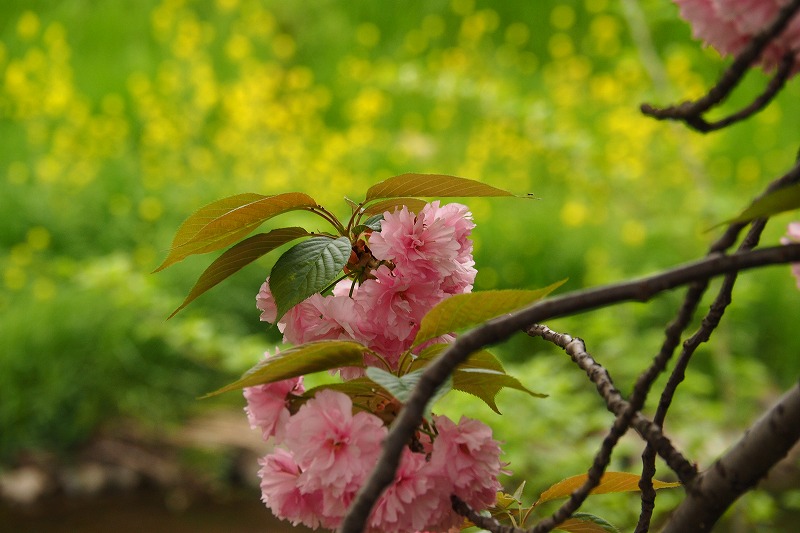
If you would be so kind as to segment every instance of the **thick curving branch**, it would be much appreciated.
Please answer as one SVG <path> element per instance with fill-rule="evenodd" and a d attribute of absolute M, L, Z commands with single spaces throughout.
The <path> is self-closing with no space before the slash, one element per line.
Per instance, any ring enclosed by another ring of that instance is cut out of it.
<path fill-rule="evenodd" d="M 357 495 L 339 529 L 340 533 L 361 533 L 375 503 L 394 478 L 403 449 L 420 423 L 427 403 L 435 391 L 459 365 L 474 351 L 507 338 L 525 327 L 548 319 L 590 310 L 626 301 L 646 302 L 659 293 L 696 281 L 731 272 L 769 265 L 800 261 L 800 244 L 791 244 L 739 254 L 716 255 L 648 277 L 570 293 L 541 301 L 521 310 L 489 321 L 457 338 L 454 343 L 427 367 L 409 400 L 394 423 L 384 443 L 382 454 L 376 467 Z M 635 387 L 634 398 L 641 388 Z M 637 406 L 632 397 L 631 407 Z"/>
<path fill-rule="evenodd" d="M 720 129 L 751 116 L 765 107 L 783 88 L 796 63 L 795 55 L 796 51 L 787 52 L 782 59 L 776 73 L 763 93 L 750 104 L 738 112 L 715 122 L 708 122 L 701 116 L 709 110 L 724 101 L 738 85 L 753 63 L 761 54 L 770 42 L 782 33 L 800 8 L 800 0 L 794 0 L 781 8 L 775 20 L 763 31 L 754 37 L 736 58 L 715 86 L 699 99 L 664 108 L 657 108 L 649 104 L 642 104 L 641 109 L 643 114 L 661 120 L 677 120 L 685 122 L 689 127 L 704 133 Z"/>
<path fill-rule="evenodd" d="M 766 475 L 771 467 L 784 457 L 800 438 L 800 382 L 790 390 L 748 430 L 740 441 L 708 470 L 699 475 L 688 488 L 687 496 L 673 513 L 663 533 L 704 532 L 709 531 L 724 512 L 738 497 L 756 485 L 758 481 Z"/>

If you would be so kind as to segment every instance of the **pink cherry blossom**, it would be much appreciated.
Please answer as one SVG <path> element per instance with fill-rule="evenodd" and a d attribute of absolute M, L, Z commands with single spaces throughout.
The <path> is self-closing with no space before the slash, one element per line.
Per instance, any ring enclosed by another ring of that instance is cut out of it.
<path fill-rule="evenodd" d="M 445 416 L 434 417 L 438 434 L 433 446 L 430 463 L 430 467 L 439 473 L 452 484 L 452 492 L 476 510 L 480 510 L 495 504 L 497 491 L 500 487 L 497 477 L 502 471 L 503 465 L 500 460 L 501 449 L 498 442 L 492 438 L 492 430 L 480 421 L 462 417 L 457 425 Z"/>
<path fill-rule="evenodd" d="M 284 443 L 291 450 L 302 471 L 299 482 L 301 489 L 306 492 L 324 490 L 327 495 L 337 498 L 348 492 L 354 491 L 377 462 L 381 444 L 387 431 L 381 420 L 372 414 L 364 412 L 352 413 L 352 401 L 347 395 L 327 389 L 321 391 L 299 409 L 286 425 Z"/>
<path fill-rule="evenodd" d="M 421 212 L 417 216 L 404 207 L 394 213 L 385 212 L 381 227 L 381 231 L 370 236 L 369 245 L 376 258 L 383 260 L 390 260 L 400 267 L 407 270 L 426 273 L 426 277 L 432 273 L 438 273 L 440 277 L 450 273 L 452 263 L 458 256 L 460 245 L 454 237 L 455 229 L 445 219 L 436 217 L 436 212 Z"/>
<path fill-rule="evenodd" d="M 286 405 L 288 394 L 300 395 L 305 391 L 302 382 L 303 378 L 301 376 L 296 378 L 244 388 L 243 394 L 247 402 L 245 409 L 252 429 L 262 429 L 262 437 L 266 440 L 274 435 L 279 442 L 282 438 L 283 430 L 289 418 L 290 414 Z"/>
<path fill-rule="evenodd" d="M 800 222 L 793 222 L 788 225 L 787 232 L 787 236 L 782 238 L 781 241 L 783 244 L 800 243 Z M 797 286 L 800 290 L 800 263 L 792 263 L 791 267 L 792 273 L 795 277 L 797 281 Z"/>
<path fill-rule="evenodd" d="M 256 304 L 258 309 L 262 311 L 260 316 L 260 320 L 265 322 L 274 323 L 277 317 L 277 307 L 269 286 L 269 278 L 261 285 L 259 292 L 256 297 Z"/>
<path fill-rule="evenodd" d="M 718 50 L 723 55 L 737 55 L 753 37 L 768 27 L 776 18 L 781 7 L 787 4 L 789 0 L 674 0 L 680 7 L 681 16 L 692 25 L 693 36 Z M 800 52 L 800 17 L 795 16 L 786 29 L 768 45 L 757 62 L 764 70 L 770 71 L 775 69 L 785 53 L 791 51 L 797 56 Z M 800 71 L 800 65 L 796 64 L 793 70 L 793 75 Z"/>
<path fill-rule="evenodd" d="M 376 350 L 394 363 L 401 352 L 409 348 L 423 317 L 431 308 L 444 299 L 446 295 L 439 287 L 439 283 L 435 280 L 421 278 L 409 273 L 399 266 L 391 271 L 387 265 L 383 265 L 373 272 L 375 279 L 365 281 L 360 287 L 356 300 L 362 309 L 370 311 L 363 316 L 361 327 L 364 339 L 369 347 Z"/>
<path fill-rule="evenodd" d="M 262 500 L 269 509 L 277 516 L 290 521 L 295 525 L 302 524 L 315 529 L 321 525 L 325 527 L 335 527 L 334 524 L 326 523 L 318 512 L 322 504 L 322 491 L 306 492 L 301 491 L 298 485 L 300 470 L 289 451 L 277 448 L 272 453 L 259 460 L 261 467 L 259 474 L 261 481 Z"/>
<path fill-rule="evenodd" d="M 380 497 L 369 520 L 370 531 L 376 533 L 402 533 L 422 530 L 431 524 L 433 519 L 442 516 L 439 495 L 432 492 L 436 488 L 436 480 L 427 474 L 425 454 L 415 453 L 406 448 L 404 452 L 393 482 Z M 450 504 L 448 495 L 447 507 L 449 511 Z"/>

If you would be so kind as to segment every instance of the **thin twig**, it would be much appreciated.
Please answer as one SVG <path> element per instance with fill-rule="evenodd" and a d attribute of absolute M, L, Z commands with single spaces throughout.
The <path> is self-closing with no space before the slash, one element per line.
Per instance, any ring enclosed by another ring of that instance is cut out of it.
<path fill-rule="evenodd" d="M 479 527 L 494 533 L 526 533 L 525 529 L 519 528 L 512 525 L 504 525 L 492 517 L 484 516 L 475 511 L 465 502 L 456 496 L 451 494 L 451 501 L 454 511 L 470 520 L 474 524 Z"/>
<path fill-rule="evenodd" d="M 759 57 L 768 44 L 786 28 L 800 7 L 800 0 L 794 0 L 782 8 L 773 22 L 763 31 L 753 38 L 724 73 L 718 83 L 699 99 L 664 108 L 657 108 L 649 104 L 642 104 L 641 109 L 643 114 L 661 120 L 667 119 L 684 121 L 687 125 L 701 132 L 708 132 L 721 128 L 752 115 L 767 105 L 782 88 L 792 71 L 795 61 L 794 51 L 788 52 L 783 57 L 776 73 L 765 91 L 748 106 L 737 113 L 713 123 L 708 122 L 701 116 L 713 107 L 723 102 L 738 85 L 755 60 Z"/>
<path fill-rule="evenodd" d="M 705 279 L 729 272 L 776 264 L 800 261 L 800 244 L 791 244 L 727 256 L 720 255 L 683 265 L 649 277 L 570 293 L 541 301 L 519 311 L 496 318 L 460 336 L 435 360 L 425 370 L 404 408 L 393 424 L 383 446 L 383 451 L 376 467 L 358 493 L 340 527 L 340 533 L 361 533 L 375 503 L 394 478 L 402 450 L 420 423 L 426 405 L 435 391 L 470 354 L 486 346 L 503 340 L 525 327 L 551 318 L 573 314 L 626 301 L 646 302 L 657 294 L 700 279 Z M 637 383 L 630 401 L 631 407 L 639 411 L 643 393 L 649 387 L 650 373 L 640 379 L 644 386 Z M 620 426 L 626 425 L 626 421 L 622 420 Z M 630 413 L 631 419 L 636 411 Z"/>
<path fill-rule="evenodd" d="M 614 385 L 608 371 L 588 354 L 583 340 L 564 334 L 557 333 L 542 325 L 535 325 L 527 329 L 528 335 L 539 336 L 563 348 L 595 384 L 610 410 L 618 416 L 595 458 L 585 482 L 571 494 L 570 499 L 566 502 L 549 517 L 539 522 L 531 531 L 538 533 L 544 533 L 551 530 L 574 513 L 593 489 L 598 485 L 609 463 L 612 451 L 619 439 L 632 424 L 645 440 L 659 450 L 684 484 L 689 483 L 697 474 L 696 468 L 684 458 L 654 424 L 645 418 L 629 403 L 625 401 Z"/>
<path fill-rule="evenodd" d="M 571 358 L 586 374 L 595 385 L 599 393 L 606 403 L 608 410 L 619 417 L 629 407 L 629 403 L 624 399 L 618 389 L 614 386 L 613 381 L 607 369 L 593 358 L 587 351 L 583 340 L 566 334 L 556 332 L 540 323 L 530 327 L 526 331 L 529 335 L 540 337 L 562 348 Z M 668 438 L 664 436 L 660 428 L 637 411 L 632 421 L 632 426 L 648 444 L 652 446 L 667 463 L 677 474 L 682 483 L 686 484 L 696 475 L 697 471 L 694 465 L 690 462 L 673 446 Z"/>
<path fill-rule="evenodd" d="M 708 279 L 691 284 L 678 315 L 668 326 L 659 357 L 664 354 L 672 354 L 680 342 L 681 333 L 688 325 L 690 319 L 708 285 Z M 652 485 L 652 479 L 655 474 L 655 450 L 648 444 L 642 455 L 642 473 L 639 485 L 641 496 L 641 509 L 635 533 L 647 533 L 655 506 L 656 492 Z M 654 421 L 661 428 L 676 387 L 683 379 L 683 374 L 694 350 L 688 353 L 686 346 L 662 394 Z M 796 162 L 793 168 L 785 175 L 769 184 L 763 193 L 756 198 L 757 200 L 778 189 L 800 181 L 800 162 Z M 744 225 L 735 224 L 728 227 L 725 233 L 710 247 L 709 256 L 725 250 L 733 244 Z M 734 273 L 727 276 L 707 320 L 713 320 L 730 296 L 727 286 L 732 284 Z M 756 246 L 765 222 L 757 220 L 740 246 L 739 251 L 749 250 Z M 690 346 L 700 340 L 703 336 L 695 336 L 694 340 L 687 341 Z"/>

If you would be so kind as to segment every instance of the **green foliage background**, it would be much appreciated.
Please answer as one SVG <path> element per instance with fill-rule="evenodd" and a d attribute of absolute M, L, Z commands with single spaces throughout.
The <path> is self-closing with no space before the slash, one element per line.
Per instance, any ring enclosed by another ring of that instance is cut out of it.
<path fill-rule="evenodd" d="M 245 0 L 5 1 L 0 8 L 0 441 L 0 460 L 12 461 L 23 448 L 69 451 L 109 419 L 129 416 L 149 425 L 175 422 L 200 408 L 193 398 L 228 381 L 280 340 L 258 322 L 253 298 L 271 263 L 252 265 L 165 323 L 209 260 L 195 258 L 152 277 L 179 223 L 197 207 L 221 197 L 247 191 L 269 194 L 300 190 L 340 213 L 372 183 L 406 171 L 456 174 L 522 193 L 532 192 L 541 200 L 481 199 L 468 201 L 476 220 L 477 288 L 537 288 L 568 276 L 564 291 L 640 275 L 698 257 L 715 236 L 706 229 L 736 213 L 773 178 L 792 166 L 800 136 L 800 87 L 795 80 L 768 109 L 746 123 L 707 137 L 641 116 L 640 102 L 664 104 L 701 95 L 726 63 L 690 39 L 690 30 L 667 0 L 494 2 L 463 0 L 415 2 L 286 2 Z M 723 450 L 768 401 L 797 379 L 800 339 L 792 335 L 799 300 L 786 267 L 745 274 L 735 293 L 736 304 L 712 343 L 699 352 L 669 424 L 677 442 L 704 464 Z M 483 413 L 507 448 L 515 483 L 526 478 L 531 495 L 563 477 L 585 471 L 610 419 L 589 384 L 554 348 L 520 336 L 497 350 L 525 384 L 552 396 L 539 401 L 504 392 L 499 404 L 506 416 Z M 662 329 L 681 297 L 678 291 L 647 306 L 629 305 L 551 322 L 550 326 L 582 337 L 625 392 L 658 348 Z M 776 498 L 753 494 L 731 518 L 768 529 L 778 508 L 800 508 L 800 492 Z M 597 498 L 605 517 L 630 524 L 633 499 Z M 725 107 L 732 110 L 757 94 L 767 77 L 754 72 Z M 478 400 L 451 395 L 444 406 L 453 414 L 482 412 Z M 631 438 L 614 467 L 635 471 L 641 446 Z M 791 213 L 771 222 L 764 240 L 776 244 Z M 310 216 L 286 215 L 279 225 L 317 224 Z"/>

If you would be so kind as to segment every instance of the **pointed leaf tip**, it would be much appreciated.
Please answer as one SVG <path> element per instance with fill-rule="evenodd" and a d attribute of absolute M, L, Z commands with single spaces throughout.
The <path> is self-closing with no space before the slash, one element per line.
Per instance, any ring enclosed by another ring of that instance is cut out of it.
<path fill-rule="evenodd" d="M 435 306 L 424 316 L 414 341 L 414 347 L 434 338 L 459 330 L 476 326 L 491 319 L 524 307 L 546 296 L 565 282 L 565 279 L 543 288 L 534 290 L 498 290 L 480 291 L 450 296 Z"/>
<path fill-rule="evenodd" d="M 513 193 L 470 179 L 440 174 L 430 174 L 408 173 L 389 178 L 369 188 L 366 197 L 366 202 L 384 198 L 413 197 L 515 197 Z"/>
<path fill-rule="evenodd" d="M 153 272 L 157 272 L 192 255 L 215 251 L 231 244 L 246 236 L 262 223 L 282 213 L 316 206 L 314 199 L 303 193 L 294 192 L 270 196 L 266 196 L 254 193 L 245 193 L 218 200 L 201 208 L 185 220 L 176 233 L 167 257 Z"/>
<path fill-rule="evenodd" d="M 305 229 L 298 227 L 287 227 L 273 230 L 267 233 L 255 235 L 244 240 L 229 249 L 213 262 L 201 275 L 182 304 L 169 315 L 168 319 L 173 317 L 195 299 L 248 264 L 256 260 L 280 246 L 298 238 L 310 235 Z"/>
<path fill-rule="evenodd" d="M 313 342 L 290 348 L 263 360 L 249 370 L 238 380 L 204 396 L 202 398 L 212 397 L 226 392 L 252 386 L 279 381 L 317 372 L 343 367 L 364 367 L 363 355 L 371 350 L 355 341 L 324 340 Z"/>

